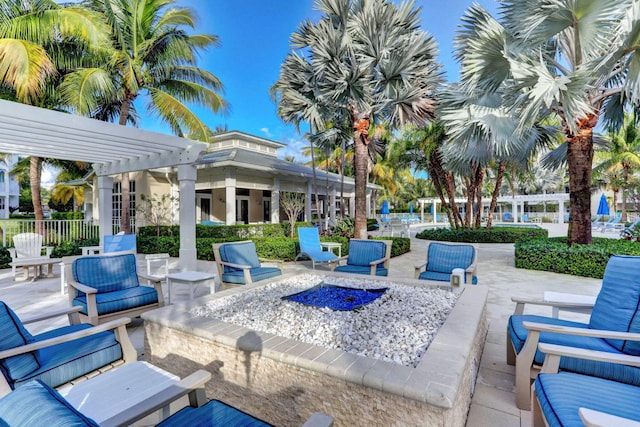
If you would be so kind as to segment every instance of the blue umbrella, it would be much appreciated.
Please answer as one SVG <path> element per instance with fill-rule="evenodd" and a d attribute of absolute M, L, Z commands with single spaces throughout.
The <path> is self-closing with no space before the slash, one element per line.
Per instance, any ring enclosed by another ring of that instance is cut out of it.
<path fill-rule="evenodd" d="M 382 204 L 381 211 L 379 212 L 383 215 L 387 215 L 390 214 L 389 206 L 387 200 L 384 200 Z"/>
<path fill-rule="evenodd" d="M 599 215 L 609 215 L 610 211 L 609 210 L 609 206 L 605 195 L 603 194 L 602 193 L 597 211 L 598 216 Z"/>
<path fill-rule="evenodd" d="M 411 202 L 409 206 L 409 212 L 411 216 L 413 213 L 413 205 Z"/>

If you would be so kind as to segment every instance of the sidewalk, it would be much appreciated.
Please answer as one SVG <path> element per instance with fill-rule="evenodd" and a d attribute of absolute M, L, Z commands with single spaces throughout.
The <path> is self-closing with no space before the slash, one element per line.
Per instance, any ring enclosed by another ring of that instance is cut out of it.
<path fill-rule="evenodd" d="M 506 364 L 505 356 L 506 340 L 505 336 L 507 321 L 515 306 L 510 300 L 511 296 L 540 297 L 545 290 L 590 295 L 596 295 L 600 287 L 600 280 L 544 272 L 516 269 L 514 265 L 513 244 L 480 244 L 477 274 L 480 286 L 488 286 L 490 291 L 487 303 L 487 314 L 489 321 L 489 329 L 467 424 L 468 427 L 499 426 L 530 426 L 530 412 L 518 410 L 515 404 L 514 383 L 514 368 Z M 20 317 L 28 317 L 69 306 L 68 296 L 60 294 L 59 266 L 53 270 L 59 276 L 51 279 L 40 279 L 34 282 L 13 282 L 10 270 L 0 270 L 0 299 L 14 309 Z M 392 259 L 390 265 L 389 278 L 413 278 L 414 266 L 426 260 L 426 242 L 414 238 L 415 232 L 421 230 L 421 226 L 411 226 L 411 252 Z M 134 319 L 128 329 L 134 344 L 138 350 L 139 358 L 144 358 L 143 349 L 144 330 L 140 319 Z M 172 289 L 172 301 L 188 300 L 190 287 L 179 285 Z M 550 232 L 550 236 L 566 236 L 567 224 L 543 224 Z M 64 326 L 66 318 L 53 323 L 48 322 L 28 328 L 35 333 L 53 327 Z M 310 262 L 286 263 L 284 268 L 288 271 L 305 271 L 311 268 Z M 214 262 L 198 261 L 198 271 L 215 272 Z M 196 291 L 196 297 L 208 294 L 208 287 L 200 286 Z M 139 268 L 145 272 L 144 257 L 139 255 Z M 550 314 L 549 310 L 538 308 L 530 313 Z M 575 314 L 566 318 L 584 319 L 581 315 Z M 605 237 L 619 237 L 614 233 L 606 233 Z M 172 259 L 172 266 L 177 265 L 177 259 Z M 600 237 L 600 232 L 593 235 Z"/>

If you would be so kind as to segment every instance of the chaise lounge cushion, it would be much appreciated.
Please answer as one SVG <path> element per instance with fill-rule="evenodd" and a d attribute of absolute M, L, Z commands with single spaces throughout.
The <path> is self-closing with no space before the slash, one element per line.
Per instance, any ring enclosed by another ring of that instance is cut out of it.
<path fill-rule="evenodd" d="M 98 426 L 94 421 L 84 416 L 74 408 L 57 392 L 39 381 L 32 381 L 0 399 L 0 425 L 8 427 L 31 426 L 45 425 L 49 427 L 71 427 Z"/>
<path fill-rule="evenodd" d="M 275 267 L 255 267 L 250 269 L 250 274 L 253 282 L 255 282 L 278 276 L 282 274 L 282 272 L 279 268 Z M 232 269 L 236 271 L 230 271 L 222 274 L 222 281 L 227 283 L 244 284 L 245 280 L 243 270 L 239 269 Z"/>
<path fill-rule="evenodd" d="M 244 412 L 230 406 L 218 400 L 211 400 L 204 406 L 197 408 L 189 406 L 181 410 L 164 421 L 160 423 L 157 427 L 180 427 L 184 426 L 201 427 L 215 426 L 234 427 L 271 427 L 272 425 L 258 419 Z"/>
<path fill-rule="evenodd" d="M 4 302 L 0 302 L 0 350 L 6 350 L 25 345 L 34 341 L 33 336 L 26 330 L 17 316 Z M 11 357 L 0 361 L 0 369 L 9 382 L 27 375 L 40 367 L 35 352 L 31 352 L 25 354 Z"/>
<path fill-rule="evenodd" d="M 640 421 L 640 413 L 637 408 L 640 401 L 640 387 L 567 372 L 560 372 L 556 374 L 539 374 L 535 383 L 535 388 L 541 408 L 549 427 L 574 426 L 583 426 L 577 410 L 582 407 L 634 420 Z"/>

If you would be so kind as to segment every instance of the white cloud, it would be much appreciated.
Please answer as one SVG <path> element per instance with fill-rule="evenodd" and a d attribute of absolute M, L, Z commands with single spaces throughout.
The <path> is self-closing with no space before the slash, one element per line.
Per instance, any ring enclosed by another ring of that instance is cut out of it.
<path fill-rule="evenodd" d="M 287 146 L 278 150 L 278 157 L 283 158 L 289 156 L 294 156 L 297 162 L 306 162 L 310 160 L 310 158 L 301 154 L 302 149 L 310 144 L 307 141 L 303 139 L 287 138 L 286 142 Z"/>
<path fill-rule="evenodd" d="M 45 166 L 43 169 L 41 177 L 41 186 L 45 188 L 50 189 L 55 184 L 55 180 L 57 175 L 57 171 L 56 169 Z"/>
<path fill-rule="evenodd" d="M 270 132 L 268 128 L 264 127 L 260 129 L 267 137 L 271 137 L 273 136 L 271 132 Z"/>

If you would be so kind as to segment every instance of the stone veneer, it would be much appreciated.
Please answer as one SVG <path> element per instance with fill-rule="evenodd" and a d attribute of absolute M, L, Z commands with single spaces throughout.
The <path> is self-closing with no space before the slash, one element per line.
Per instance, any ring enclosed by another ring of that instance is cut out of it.
<path fill-rule="evenodd" d="M 334 417 L 336 426 L 464 426 L 469 408 L 487 330 L 485 306 L 488 290 L 485 286 L 467 286 L 416 368 L 412 368 L 308 344 L 212 319 L 188 314 L 191 304 L 173 305 L 145 313 L 145 359 L 183 378 L 197 369 L 206 369 L 214 375 L 206 387 L 207 397 L 221 400 L 277 426 L 301 426 L 313 412 L 323 412 Z M 205 305 L 208 301 L 265 284 L 261 283 L 228 290 L 196 300 L 192 304 Z M 423 281 L 390 279 L 391 281 L 412 286 L 429 286 Z M 379 279 L 367 277 L 370 282 Z"/>

